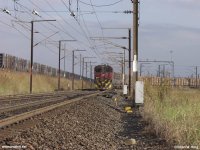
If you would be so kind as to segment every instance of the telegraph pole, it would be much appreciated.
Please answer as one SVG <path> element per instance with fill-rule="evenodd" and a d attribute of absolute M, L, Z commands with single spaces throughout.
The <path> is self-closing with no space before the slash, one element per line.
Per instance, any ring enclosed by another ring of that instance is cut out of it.
<path fill-rule="evenodd" d="M 137 68 L 138 58 L 138 2 L 139 4 L 138 0 L 131 0 L 133 4 L 133 90 L 132 88 L 133 92 L 132 90 L 133 105 L 135 105 L 135 86 L 137 80 L 138 82 L 138 72 Z"/>

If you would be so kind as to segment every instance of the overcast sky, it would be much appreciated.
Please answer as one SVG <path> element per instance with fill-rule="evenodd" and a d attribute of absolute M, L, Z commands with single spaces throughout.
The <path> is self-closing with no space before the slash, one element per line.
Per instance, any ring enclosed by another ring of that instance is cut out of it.
<path fill-rule="evenodd" d="M 112 45 L 107 45 L 101 41 L 94 40 L 90 40 L 90 37 L 115 36 L 127 36 L 127 30 L 101 30 L 101 28 L 108 27 L 119 27 L 128 28 L 132 27 L 132 14 L 125 14 L 120 12 L 132 9 L 132 4 L 130 0 L 123 0 L 117 4 L 113 4 L 119 0 L 85 0 L 79 1 L 78 10 L 78 14 L 76 0 L 71 0 L 71 5 L 69 8 L 69 0 L 17 0 L 15 4 L 12 0 L 1 0 L 0 6 L 1 10 L 0 15 L 0 36 L 1 52 L 11 54 L 20 57 L 28 59 L 30 58 L 30 23 L 24 23 L 36 19 L 34 20 L 47 19 L 56 19 L 56 22 L 46 22 L 34 23 L 34 30 L 40 33 L 34 33 L 34 43 L 42 42 L 38 45 L 34 47 L 34 60 L 38 62 L 56 67 L 58 66 L 58 40 L 69 40 L 74 39 L 78 42 L 66 42 L 67 56 L 67 66 L 66 70 L 71 71 L 72 51 L 74 49 L 85 49 L 88 51 L 81 54 L 85 56 L 93 56 L 98 58 L 91 60 L 100 63 L 106 63 L 117 64 L 111 62 L 110 56 L 106 55 L 104 51 L 110 51 L 123 52 L 119 49 L 111 49 Z M 191 66 L 200 66 L 200 62 L 199 58 L 200 54 L 200 18 L 200 0 L 140 0 L 139 39 L 139 60 L 172 60 L 175 62 L 176 72 L 176 76 L 181 76 L 181 74 L 191 75 L 194 70 Z M 126 40 L 116 40 L 108 39 L 112 42 L 124 46 L 128 44 Z M 75 13 L 76 19 L 73 18 L 70 14 L 69 9 Z M 41 17 L 31 14 L 33 10 L 37 11 Z M 10 11 L 11 15 L 2 12 L 4 8 Z M 44 39 L 52 35 L 53 36 L 45 41 Z M 80 53 L 76 52 L 77 59 Z M 117 65 L 112 67 L 119 68 Z M 96 46 L 96 49 L 91 48 Z M 111 6 L 104 6 L 112 4 Z M 64 49 L 64 42 L 62 46 Z M 18 21 L 24 21 L 22 23 Z M 78 63 L 78 59 L 75 61 Z M 90 6 L 91 4 L 95 7 Z M 59 31 L 56 35 L 55 33 Z M 77 66 L 77 71 L 79 70 Z"/>

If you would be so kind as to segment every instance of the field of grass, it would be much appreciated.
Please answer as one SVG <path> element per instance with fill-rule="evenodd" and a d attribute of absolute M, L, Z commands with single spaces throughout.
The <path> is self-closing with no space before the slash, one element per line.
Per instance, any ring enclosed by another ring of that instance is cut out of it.
<path fill-rule="evenodd" d="M 5 95 L 18 94 L 29 93 L 29 73 L 23 72 L 19 72 L 3 70 L 0 70 L 0 95 Z M 49 92 L 54 91 L 56 90 L 58 85 L 58 81 L 57 77 L 52 77 L 43 75 L 33 74 L 33 93 L 44 92 Z M 65 78 L 61 78 L 61 82 L 60 87 L 65 90 L 71 90 L 71 80 L 69 80 Z M 81 89 L 81 80 L 75 80 L 75 89 Z M 90 83 L 84 82 L 84 86 L 85 88 L 89 88 L 90 87 Z"/>
<path fill-rule="evenodd" d="M 153 87 L 147 84 L 146 83 L 145 90 L 145 103 L 143 115 L 145 119 L 150 122 L 157 134 L 165 138 L 169 143 L 181 145 L 196 146 L 200 146 L 200 89 L 173 88 L 167 86 Z"/>

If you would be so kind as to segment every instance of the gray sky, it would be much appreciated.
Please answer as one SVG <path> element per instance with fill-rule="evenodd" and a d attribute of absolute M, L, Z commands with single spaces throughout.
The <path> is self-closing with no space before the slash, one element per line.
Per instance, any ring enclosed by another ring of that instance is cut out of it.
<path fill-rule="evenodd" d="M 123 52 L 119 49 L 112 49 L 110 45 L 106 45 L 101 41 L 96 41 L 90 40 L 90 37 L 99 36 L 97 37 L 108 36 L 127 36 L 127 30 L 101 30 L 102 27 L 119 27 L 130 28 L 132 25 L 132 14 L 125 14 L 120 12 L 132 9 L 132 4 L 130 0 L 124 0 L 112 6 L 96 7 L 117 2 L 119 0 L 79 0 L 78 14 L 76 0 L 71 0 L 71 5 L 69 8 L 69 0 L 17 0 L 15 4 L 12 0 L 1 0 L 0 6 L 1 10 L 0 15 L 0 40 L 1 48 L 0 52 L 11 54 L 20 57 L 28 59 L 30 58 L 30 23 L 23 23 L 18 21 L 29 22 L 34 19 L 36 20 L 45 19 L 56 19 L 56 22 L 46 22 L 34 23 L 34 30 L 40 33 L 34 33 L 34 43 L 43 42 L 40 44 L 34 47 L 34 60 L 41 63 L 56 67 L 58 66 L 58 40 L 69 40 L 74 39 L 78 42 L 66 42 L 67 56 L 67 71 L 71 71 L 72 51 L 74 49 L 85 49 L 88 51 L 81 54 L 85 56 L 93 56 L 98 58 L 91 60 L 100 63 L 110 62 L 111 58 L 104 54 L 104 51 L 110 51 Z M 200 62 L 199 58 L 200 54 L 199 47 L 200 49 L 200 0 L 141 0 L 140 3 L 139 50 L 139 56 L 140 60 L 170 60 L 172 58 L 176 66 L 176 75 L 180 76 L 183 74 L 191 75 L 193 71 L 192 66 L 200 66 Z M 111 42 L 126 46 L 128 43 L 124 40 L 115 40 L 109 39 Z M 70 15 L 69 9 L 75 13 L 77 21 Z M 45 41 L 42 41 L 47 37 L 57 32 L 58 30 L 60 32 Z M 37 11 L 41 17 L 32 14 L 33 9 Z M 11 16 L 3 12 L 4 8 L 10 11 Z M 76 52 L 77 57 L 78 59 L 80 53 Z M 94 45 L 97 49 L 91 49 Z M 112 66 L 117 70 L 118 66 Z M 155 71 L 154 65 L 151 69 Z M 92 4 L 96 6 L 88 6 Z M 147 70 L 152 67 L 147 67 Z M 103 44 L 103 46 L 97 46 Z M 77 71 L 79 70 L 77 66 Z"/>

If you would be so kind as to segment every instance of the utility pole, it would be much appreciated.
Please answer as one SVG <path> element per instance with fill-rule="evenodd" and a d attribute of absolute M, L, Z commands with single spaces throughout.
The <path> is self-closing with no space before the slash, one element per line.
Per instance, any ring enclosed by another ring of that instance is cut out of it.
<path fill-rule="evenodd" d="M 174 61 L 171 61 L 173 73 L 172 75 L 173 77 L 172 76 L 173 80 L 172 78 L 173 83 L 172 83 L 174 87 L 175 85 L 175 67 L 174 69 L 175 65 L 174 67 Z"/>
<path fill-rule="evenodd" d="M 163 66 L 163 78 L 165 78 L 165 63 Z"/>
<path fill-rule="evenodd" d="M 81 78 L 81 70 L 82 66 L 81 68 L 82 62 L 82 55 L 80 53 L 80 80 Z"/>
<path fill-rule="evenodd" d="M 128 38 L 129 42 L 129 87 L 128 85 L 129 89 L 128 87 L 129 93 L 129 97 L 131 94 L 131 29 L 130 28 L 128 29 L 129 35 L 129 40 Z"/>
<path fill-rule="evenodd" d="M 141 62 L 140 67 L 140 78 L 142 75 L 142 70 L 143 64 Z"/>
<path fill-rule="evenodd" d="M 31 56 L 30 69 L 30 93 L 32 93 L 32 77 L 33 63 L 33 32 L 34 28 L 33 21 L 31 21 Z"/>
<path fill-rule="evenodd" d="M 86 66 L 86 79 L 87 77 L 87 63 L 89 62 L 85 62 Z"/>
<path fill-rule="evenodd" d="M 97 63 L 95 62 L 91 62 L 90 60 L 90 87 L 92 90 L 92 75 L 93 71 L 92 73 L 93 68 L 92 67 L 92 63 Z"/>
<path fill-rule="evenodd" d="M 131 68 L 131 60 L 132 62 L 131 57 L 131 28 L 102 28 L 105 29 L 118 29 L 116 30 L 123 29 L 128 29 L 128 38 L 124 37 L 120 38 L 115 37 L 111 37 L 109 38 L 122 39 L 128 39 L 128 43 L 129 47 L 128 45 L 129 48 L 127 49 L 129 52 L 129 58 L 128 56 L 129 60 L 128 62 L 129 62 L 128 68 L 129 66 L 129 86 L 128 84 L 129 89 L 128 87 L 129 92 L 129 96 L 131 96 L 131 86 L 132 88 L 131 81 L 131 73 L 132 75 Z"/>
<path fill-rule="evenodd" d="M 95 57 L 83 57 L 82 60 L 83 58 L 82 67 L 82 78 L 81 76 L 82 82 L 82 91 L 84 86 L 83 83 L 84 70 L 85 59 L 88 58 L 97 58 Z M 86 71 L 87 73 L 87 70 Z M 87 77 L 87 76 L 86 75 L 86 77 Z"/>
<path fill-rule="evenodd" d="M 92 79 L 92 64 L 90 60 L 90 87 L 92 90 L 92 81 L 91 83 Z"/>
<path fill-rule="evenodd" d="M 59 61 L 58 74 L 58 90 L 60 90 L 60 62 L 61 58 L 60 60 L 61 50 L 61 41 L 59 41 Z"/>
<path fill-rule="evenodd" d="M 65 65 L 66 61 L 65 63 L 65 58 L 66 52 L 65 54 L 66 50 L 66 45 L 64 45 L 64 77 L 66 77 L 66 75 Z"/>
<path fill-rule="evenodd" d="M 196 73 L 196 88 L 198 88 L 198 66 L 195 67 Z"/>
<path fill-rule="evenodd" d="M 74 64 L 75 66 L 74 62 L 74 58 L 75 56 L 74 55 L 75 51 L 87 51 L 85 50 L 80 50 L 76 49 L 78 50 L 73 50 L 72 53 L 73 53 L 72 60 L 72 90 L 74 90 Z M 80 66 L 80 68 L 81 68 L 81 67 Z"/>
<path fill-rule="evenodd" d="M 82 69 L 82 77 L 81 75 L 82 83 L 82 91 L 83 89 L 83 81 L 84 69 L 84 58 L 83 56 Z"/>
<path fill-rule="evenodd" d="M 126 75 L 125 70 L 125 50 L 124 48 L 123 59 L 123 89 L 124 91 L 125 79 L 125 73 Z"/>
<path fill-rule="evenodd" d="M 160 77 L 161 70 L 160 72 L 161 69 L 161 66 L 159 64 L 158 69 L 158 77 Z"/>
<path fill-rule="evenodd" d="M 138 2 L 139 4 L 138 0 L 131 0 L 133 4 L 133 90 L 132 88 L 133 92 L 132 90 L 133 105 L 135 105 L 135 86 L 137 80 L 138 82 L 138 72 L 137 68 L 138 58 Z"/>
<path fill-rule="evenodd" d="M 74 51 L 71 53 L 73 53 L 72 60 L 72 77 L 73 75 L 72 82 L 72 90 L 74 90 Z"/>
<path fill-rule="evenodd" d="M 57 21 L 55 20 L 34 20 L 28 23 L 31 23 L 31 54 L 30 69 L 30 93 L 32 93 L 32 79 L 33 65 L 33 50 L 34 44 L 33 46 L 34 39 L 33 41 L 34 36 L 33 38 L 34 28 L 34 22 L 44 22 L 53 21 Z"/>
<path fill-rule="evenodd" d="M 124 67 L 123 63 L 123 59 L 122 57 L 121 65 L 122 69 L 121 67 L 122 73 L 122 86 L 124 85 L 123 80 L 124 82 L 123 77 L 124 76 L 123 69 L 124 71 L 123 67 Z M 123 87 L 122 88 L 123 91 Z"/>
<path fill-rule="evenodd" d="M 73 41 L 77 41 L 75 40 L 59 40 L 59 65 L 58 69 L 59 67 L 58 72 L 58 90 L 60 90 L 60 66 L 61 64 L 60 65 L 61 57 L 61 42 L 66 42 L 70 41 L 68 42 Z M 65 59 L 65 56 L 64 57 Z"/>

